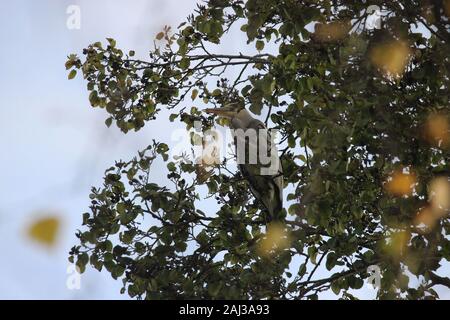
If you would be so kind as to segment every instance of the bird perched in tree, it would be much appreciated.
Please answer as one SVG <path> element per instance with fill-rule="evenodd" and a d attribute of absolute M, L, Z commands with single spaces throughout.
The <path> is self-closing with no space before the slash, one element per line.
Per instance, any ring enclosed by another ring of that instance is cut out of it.
<path fill-rule="evenodd" d="M 206 113 L 213 114 L 226 118 L 229 122 L 235 142 L 236 149 L 237 161 L 240 170 L 245 179 L 249 182 L 250 188 L 255 197 L 267 210 L 266 222 L 282 219 L 283 197 L 283 173 L 280 159 L 278 153 L 271 136 L 264 123 L 259 120 L 252 117 L 242 104 L 232 103 L 219 108 L 205 110 Z"/>

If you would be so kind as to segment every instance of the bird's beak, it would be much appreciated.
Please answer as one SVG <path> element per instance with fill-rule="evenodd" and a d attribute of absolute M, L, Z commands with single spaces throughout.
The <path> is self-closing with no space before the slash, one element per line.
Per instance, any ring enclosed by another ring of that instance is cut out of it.
<path fill-rule="evenodd" d="M 230 105 L 226 105 L 220 108 L 210 109 L 206 109 L 203 111 L 210 114 L 214 114 L 222 117 L 229 118 L 233 118 L 236 114 L 236 110 L 235 112 L 234 106 Z"/>

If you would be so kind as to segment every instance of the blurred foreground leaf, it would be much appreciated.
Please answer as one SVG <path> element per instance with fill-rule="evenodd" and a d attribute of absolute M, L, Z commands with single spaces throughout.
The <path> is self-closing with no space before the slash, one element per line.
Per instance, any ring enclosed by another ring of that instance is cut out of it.
<path fill-rule="evenodd" d="M 60 225 L 61 223 L 60 218 L 56 217 L 45 217 L 47 218 L 42 218 L 33 222 L 28 230 L 28 235 L 33 241 L 44 245 L 49 247 L 53 247 L 56 243 L 58 237 L 58 233 L 60 229 Z"/>

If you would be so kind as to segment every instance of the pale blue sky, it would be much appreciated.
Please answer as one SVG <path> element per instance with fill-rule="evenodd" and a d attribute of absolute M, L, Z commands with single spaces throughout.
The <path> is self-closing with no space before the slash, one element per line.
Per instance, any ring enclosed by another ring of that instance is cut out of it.
<path fill-rule="evenodd" d="M 89 107 L 85 84 L 81 78 L 68 82 L 64 64 L 69 53 L 79 52 L 89 43 L 113 36 L 123 48 L 134 48 L 142 57 L 152 47 L 154 36 L 166 24 L 176 26 L 194 8 L 195 1 L 111 1 L 99 0 L 91 1 L 21 0 L 0 2 L 0 39 L 2 46 L 0 53 L 1 68 L 0 79 L 1 94 L 0 111 L 0 165 L 2 169 L 0 176 L 0 231 L 3 239 L 0 243 L 2 257 L 0 267 L 0 298 L 58 298 L 62 299 L 81 298 L 119 298 L 120 283 L 112 280 L 108 274 L 89 270 L 82 278 L 80 291 L 70 291 L 65 288 L 68 250 L 76 241 L 74 233 L 81 223 L 81 213 L 87 210 L 90 185 L 98 185 L 105 169 L 114 163 L 115 159 L 127 159 L 135 155 L 137 150 L 145 148 L 153 137 L 167 140 L 167 134 L 154 126 L 125 136 L 114 128 L 107 130 L 103 124 L 104 114 Z M 50 251 L 30 242 L 25 235 L 26 226 L 32 221 L 48 212 L 54 212 L 63 218 L 63 227 L 57 247 Z M 81 8 L 81 30 L 67 30 L 66 25 L 66 9 L 69 4 L 78 4 Z"/>

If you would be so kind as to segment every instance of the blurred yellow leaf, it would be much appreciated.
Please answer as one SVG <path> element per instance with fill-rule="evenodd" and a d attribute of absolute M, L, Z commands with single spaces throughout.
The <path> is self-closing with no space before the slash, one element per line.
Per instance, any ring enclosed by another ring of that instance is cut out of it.
<path fill-rule="evenodd" d="M 385 185 L 386 191 L 395 196 L 408 196 L 412 194 L 414 190 L 414 186 L 416 183 L 416 178 L 414 174 L 410 173 L 405 173 L 402 171 L 395 171 L 389 178 Z"/>
<path fill-rule="evenodd" d="M 315 24 L 315 30 L 313 36 L 317 41 L 328 42 L 337 41 L 341 40 L 347 36 L 351 26 L 349 21 L 341 22 L 343 21 L 334 21 L 326 24 L 320 23 Z"/>
<path fill-rule="evenodd" d="M 421 209 L 413 221 L 417 231 L 423 234 L 428 233 L 433 230 L 439 220 L 446 215 L 450 210 L 450 183 L 447 177 L 440 177 L 433 179 L 429 185 L 428 201 L 430 202 L 430 206 L 425 208 Z"/>
<path fill-rule="evenodd" d="M 212 149 L 208 149 L 208 151 L 204 153 L 201 159 L 201 163 L 206 166 L 209 167 L 220 164 L 220 161 L 218 156 L 218 152 L 216 148 Z"/>
<path fill-rule="evenodd" d="M 28 232 L 29 237 L 34 241 L 45 245 L 50 247 L 54 246 L 56 242 L 57 236 L 60 226 L 60 219 L 57 217 L 46 217 L 36 221 L 29 227 Z"/>
<path fill-rule="evenodd" d="M 434 214 L 432 209 L 428 207 L 424 207 L 426 208 L 421 209 L 415 217 L 413 222 L 418 232 L 424 234 L 428 233 L 433 229 L 436 224 L 436 218 Z"/>
<path fill-rule="evenodd" d="M 218 145 L 213 143 L 208 143 L 204 145 L 204 147 L 202 157 L 201 159 L 203 164 L 207 165 L 208 166 L 212 166 L 220 164 L 220 160 L 219 156 L 220 154 L 220 150 Z"/>
<path fill-rule="evenodd" d="M 428 117 L 426 122 L 425 129 L 425 135 L 429 142 L 439 147 L 448 147 L 450 143 L 450 128 L 447 116 L 437 114 L 433 114 Z"/>
<path fill-rule="evenodd" d="M 164 38 L 165 34 L 164 32 L 160 32 L 156 35 L 156 39 L 158 40 L 162 40 Z"/>
<path fill-rule="evenodd" d="M 392 257 L 397 259 L 404 256 L 406 253 L 407 246 L 411 236 L 411 233 L 408 231 L 402 230 L 404 231 L 399 231 L 394 233 L 390 236 L 388 241 L 385 245 L 385 252 Z"/>
<path fill-rule="evenodd" d="M 204 165 L 205 167 L 209 167 L 214 166 L 220 164 L 220 136 L 217 131 L 209 130 L 207 134 L 205 134 L 201 141 L 202 147 L 202 155 L 197 160 L 197 164 Z"/>
<path fill-rule="evenodd" d="M 429 200 L 431 204 L 436 216 L 439 218 L 445 215 L 450 209 L 450 183 L 447 177 L 440 177 L 432 180 L 429 187 Z"/>
<path fill-rule="evenodd" d="M 406 42 L 398 40 L 395 40 L 379 44 L 375 46 L 371 49 L 370 56 L 371 60 L 374 65 L 379 68 L 384 75 L 389 77 L 398 78 L 402 76 L 408 63 L 410 58 L 411 50 L 409 46 Z"/>
<path fill-rule="evenodd" d="M 269 256 L 278 251 L 288 248 L 290 244 L 290 238 L 285 226 L 284 224 L 278 223 L 273 222 L 268 225 L 266 234 L 260 242 L 258 246 L 257 251 L 260 256 Z"/>
<path fill-rule="evenodd" d="M 202 152 L 201 156 L 196 159 L 196 170 L 197 178 L 200 183 L 204 183 L 212 175 L 214 167 L 220 163 L 220 151 L 219 136 L 217 132 L 213 130 L 209 130 L 207 134 L 203 137 L 202 142 Z"/>

